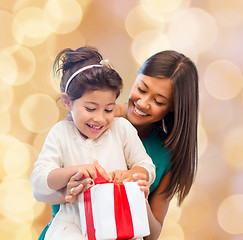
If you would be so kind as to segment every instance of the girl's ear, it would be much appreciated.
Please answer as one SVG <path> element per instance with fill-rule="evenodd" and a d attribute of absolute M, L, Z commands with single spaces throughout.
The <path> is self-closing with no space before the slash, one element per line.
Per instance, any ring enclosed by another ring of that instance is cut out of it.
<path fill-rule="evenodd" d="M 69 97 L 66 93 L 62 93 L 61 96 L 61 100 L 63 104 L 68 111 L 71 111 L 71 102 Z"/>

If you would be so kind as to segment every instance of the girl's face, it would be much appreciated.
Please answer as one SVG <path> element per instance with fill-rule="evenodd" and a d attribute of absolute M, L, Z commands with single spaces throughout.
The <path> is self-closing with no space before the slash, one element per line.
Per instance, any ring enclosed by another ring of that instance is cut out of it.
<path fill-rule="evenodd" d="M 135 126 L 144 126 L 149 125 L 162 119 L 169 111 L 173 111 L 173 88 L 172 83 L 170 79 L 166 79 L 147 76 L 142 74 L 139 74 L 132 88 L 128 103 L 127 113 L 127 117 L 130 122 Z"/>
<path fill-rule="evenodd" d="M 109 90 L 105 90 L 101 90 L 89 91 L 83 94 L 83 96 L 78 99 L 74 100 L 71 104 L 71 112 L 73 120 L 76 126 L 80 132 L 85 138 L 96 139 L 104 132 L 109 128 L 114 117 L 114 113 L 113 111 L 115 106 L 116 96 L 116 92 Z"/>

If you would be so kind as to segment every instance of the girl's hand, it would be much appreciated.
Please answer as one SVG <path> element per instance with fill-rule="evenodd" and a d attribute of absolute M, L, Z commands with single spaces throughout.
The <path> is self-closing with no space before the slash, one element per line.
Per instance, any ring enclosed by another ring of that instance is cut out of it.
<path fill-rule="evenodd" d="M 98 176 L 96 170 L 98 170 L 103 177 L 107 179 L 109 179 L 109 177 L 106 173 L 102 166 L 99 164 L 97 160 L 95 160 L 93 164 L 84 165 L 80 166 L 80 170 L 73 176 L 70 179 L 67 185 L 67 188 L 65 200 L 68 202 L 74 202 L 76 201 L 78 196 L 82 191 L 88 184 L 92 184 L 94 179 Z"/>

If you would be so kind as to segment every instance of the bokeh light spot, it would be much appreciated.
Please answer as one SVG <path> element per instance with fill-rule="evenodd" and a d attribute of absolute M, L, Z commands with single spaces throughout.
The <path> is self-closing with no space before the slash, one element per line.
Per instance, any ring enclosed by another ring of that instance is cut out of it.
<path fill-rule="evenodd" d="M 218 23 L 226 27 L 233 27 L 237 25 L 242 28 L 243 15 L 242 17 L 243 8 L 243 4 L 242 0 L 227 1 L 217 0 L 208 0 L 208 5 L 210 12 L 212 12 Z"/>
<path fill-rule="evenodd" d="M 233 128 L 226 134 L 225 133 L 224 144 L 224 148 L 223 148 L 226 158 L 227 161 L 230 166 L 236 169 L 241 170 L 243 169 L 243 126 L 240 126 Z"/>
<path fill-rule="evenodd" d="M 232 102 L 228 101 L 224 102 L 221 100 L 217 99 L 213 97 L 207 97 L 203 102 L 203 103 L 201 107 L 201 115 L 203 120 L 203 124 L 207 127 L 207 131 L 213 132 L 217 131 L 221 131 L 225 129 L 228 125 L 232 119 L 233 113 L 232 107 Z"/>
<path fill-rule="evenodd" d="M 31 145 L 26 144 L 22 143 L 18 143 L 8 148 L 8 149 L 5 154 L 3 161 L 4 168 L 6 173 L 10 176 L 24 176 L 30 167 L 31 163 L 35 160 L 37 159 L 38 154 Z"/>
<path fill-rule="evenodd" d="M 4 81 L 6 83 L 10 85 L 14 83 L 16 79 L 18 71 L 17 69 L 17 65 L 15 60 L 11 54 L 7 51 L 1 51 L 0 54 L 0 81 Z M 2 87 L 1 85 L 0 87 Z"/>
<path fill-rule="evenodd" d="M 234 194 L 243 194 L 243 169 L 242 171 L 238 171 L 238 173 L 234 176 L 233 176 L 231 184 L 231 192 Z"/>
<path fill-rule="evenodd" d="M 211 143 L 212 144 L 208 144 L 207 148 L 202 157 L 201 155 L 199 161 L 198 165 L 198 169 L 195 182 L 196 181 L 195 185 L 200 186 L 207 190 L 208 191 L 214 192 L 217 187 L 224 182 L 226 177 L 227 177 L 228 166 L 226 162 L 225 161 L 225 157 L 221 149 L 217 146 Z M 217 171 L 214 170 L 217 169 Z"/>
<path fill-rule="evenodd" d="M 243 234 L 243 230 L 242 226 L 243 220 L 243 195 L 232 195 L 225 199 L 220 205 L 218 209 L 218 220 L 220 225 L 223 230 L 231 234 Z"/>
<path fill-rule="evenodd" d="M 243 83 L 243 77 L 241 72 L 238 66 L 231 62 L 227 60 L 218 60 L 216 61 L 211 63 L 206 69 L 204 79 L 205 85 L 209 93 L 216 98 L 223 100 L 227 100 L 232 98 L 234 97 L 241 91 Z"/>
<path fill-rule="evenodd" d="M 22 9 L 15 15 L 15 16 L 12 30 L 15 36 L 15 37 L 19 43 L 29 46 L 35 46 L 40 44 L 45 41 L 50 34 L 50 31 L 45 21 L 44 20 L 43 10 L 39 8 L 35 7 L 30 7 Z"/>
<path fill-rule="evenodd" d="M 5 155 L 9 148 L 13 146 L 14 145 L 19 143 L 19 140 L 12 136 L 7 134 L 3 134 L 1 135 L 0 136 L 0 179 L 2 179 L 5 175 L 6 177 L 6 173 L 3 167 L 3 160 Z"/>
<path fill-rule="evenodd" d="M 29 130 L 33 132 L 43 132 L 47 131 L 57 122 L 59 115 L 59 111 L 56 105 L 56 103 L 54 99 L 47 95 L 43 94 L 34 94 L 26 98 L 21 107 L 20 113 L 22 122 L 25 127 Z"/>
<path fill-rule="evenodd" d="M 184 240 L 184 233 L 182 227 L 177 223 L 175 221 L 165 220 L 163 226 L 163 230 L 160 235 L 158 239 L 159 240 L 171 240 L 169 239 L 178 240 Z"/>
<path fill-rule="evenodd" d="M 28 213 L 29 211 L 33 212 L 32 208 L 35 203 L 35 200 L 32 193 L 33 189 L 29 179 L 19 178 L 14 177 L 14 178 L 9 177 L 5 177 L 0 186 L 0 192 L 1 196 L 0 201 L 0 213 L 7 217 L 8 216 L 19 216 L 23 215 L 23 218 L 25 217 L 24 214 Z M 31 219 L 33 216 L 32 214 Z"/>
<path fill-rule="evenodd" d="M 134 8 L 127 14 L 127 15 L 125 23 L 126 30 L 130 37 L 134 39 L 138 34 L 144 31 L 152 29 L 159 29 L 162 33 L 164 30 L 165 24 L 166 23 L 161 20 L 159 22 L 149 17 L 142 6 L 138 6 Z"/>
<path fill-rule="evenodd" d="M 178 206 L 178 201 L 176 197 L 174 197 L 170 202 L 169 208 L 166 216 L 166 220 L 168 220 L 178 222 L 180 219 L 182 213 L 182 209 Z"/>
<path fill-rule="evenodd" d="M 168 39 L 160 32 L 157 30 L 149 30 L 147 31 L 141 32 L 134 40 L 132 44 L 132 52 L 135 59 L 139 64 L 141 64 L 149 57 L 153 54 L 159 51 L 170 49 L 171 49 L 170 43 Z M 157 49 L 158 43 L 160 42 L 159 49 Z"/>
<path fill-rule="evenodd" d="M 17 63 L 18 73 L 18 75 L 15 82 L 14 81 L 13 85 L 20 85 L 25 83 L 30 80 L 34 73 L 36 66 L 36 61 L 35 57 L 31 51 L 27 48 L 23 47 L 20 47 L 12 54 L 14 58 Z"/>
<path fill-rule="evenodd" d="M 205 151 L 207 147 L 208 143 L 207 135 L 205 130 L 203 126 L 201 125 L 203 124 L 199 124 L 198 139 L 198 153 L 199 157 L 201 157 Z"/>
<path fill-rule="evenodd" d="M 142 3 L 147 7 L 149 7 L 159 12 L 170 12 L 175 10 L 181 5 L 182 1 L 183 0 L 162 0 L 164 1 L 156 0 L 143 0 Z"/>
<path fill-rule="evenodd" d="M 86 41 L 83 35 L 79 30 L 80 29 L 77 29 L 72 32 L 72 37 L 71 39 L 69 34 L 57 34 L 53 33 L 47 40 L 46 43 L 46 47 L 50 57 L 53 59 L 53 62 L 58 53 L 62 50 L 68 47 L 69 47 L 72 49 L 76 49 L 80 47 L 85 45 Z M 61 88 L 57 88 L 59 92 L 59 90 Z"/>
<path fill-rule="evenodd" d="M 52 31 L 60 34 L 64 34 L 69 33 L 76 29 L 79 25 L 82 19 L 83 13 L 81 8 L 79 4 L 74 0 L 49 0 L 46 5 L 44 10 L 45 18 L 46 21 Z"/>
<path fill-rule="evenodd" d="M 30 227 L 30 224 L 25 222 L 18 219 L 10 218 L 5 218 L 0 221 L 0 239 L 23 240 L 22 239 L 28 240 L 32 240 L 32 235 Z"/>
<path fill-rule="evenodd" d="M 11 117 L 9 113 L 10 112 L 1 112 L 1 109 L 0 112 L 0 134 L 5 134 L 10 130 L 12 119 L 11 121 Z"/>
<path fill-rule="evenodd" d="M 14 16 L 9 13 L 4 11 L 0 11 L 0 28 L 3 35 L 4 32 L 4 37 L 1 37 L 0 40 L 0 47 L 1 49 L 5 49 L 14 47 L 19 44 L 18 43 L 15 38 L 12 31 L 12 27 Z"/>
<path fill-rule="evenodd" d="M 200 53 L 204 52 L 210 48 L 214 44 L 218 34 L 218 29 L 215 21 L 211 15 L 203 9 L 194 8 L 191 8 L 178 12 L 172 19 L 170 23 L 169 30 L 169 35 L 172 43 L 175 48 L 181 47 L 183 42 L 186 45 L 189 43 L 191 43 L 192 48 L 197 50 Z M 182 35 L 184 40 L 181 42 Z M 188 46 L 184 47 L 188 49 Z"/>
<path fill-rule="evenodd" d="M 5 112 L 9 109 L 13 102 L 13 97 L 14 95 L 12 87 L 10 86 L 0 79 L 0 113 L 4 113 Z"/>

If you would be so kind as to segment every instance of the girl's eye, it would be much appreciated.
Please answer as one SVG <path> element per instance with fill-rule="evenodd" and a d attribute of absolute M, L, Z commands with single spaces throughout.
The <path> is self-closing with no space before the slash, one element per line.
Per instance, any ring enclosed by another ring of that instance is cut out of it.
<path fill-rule="evenodd" d="M 144 94 L 145 93 L 147 92 L 143 90 L 138 86 L 138 90 L 139 92 Z"/>
<path fill-rule="evenodd" d="M 164 105 L 164 103 L 159 102 L 155 99 L 154 98 L 155 103 L 160 106 Z"/>
<path fill-rule="evenodd" d="M 86 110 L 90 112 L 95 111 L 95 108 L 84 107 L 86 108 Z"/>
<path fill-rule="evenodd" d="M 113 109 L 106 109 L 105 111 L 106 113 L 110 113 L 113 112 Z"/>

